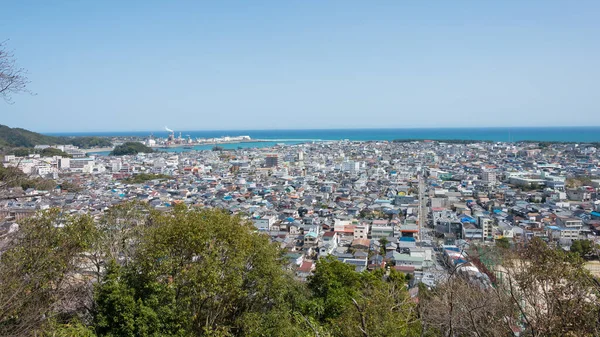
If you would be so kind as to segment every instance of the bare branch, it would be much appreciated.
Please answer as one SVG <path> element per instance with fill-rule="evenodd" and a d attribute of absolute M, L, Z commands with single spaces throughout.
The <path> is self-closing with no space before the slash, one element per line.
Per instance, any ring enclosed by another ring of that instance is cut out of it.
<path fill-rule="evenodd" d="M 368 337 L 369 335 L 367 331 L 365 318 L 363 309 L 362 309 L 354 298 L 352 298 L 352 301 L 358 312 L 360 316 L 361 321 L 361 325 L 360 329 L 364 337 Z"/>
<path fill-rule="evenodd" d="M 7 103 L 12 104 L 12 95 L 19 93 L 31 93 L 27 88 L 27 86 L 30 82 L 27 76 L 27 71 L 23 68 L 19 68 L 16 62 L 13 52 L 6 49 L 6 41 L 0 42 L 0 95 Z"/>

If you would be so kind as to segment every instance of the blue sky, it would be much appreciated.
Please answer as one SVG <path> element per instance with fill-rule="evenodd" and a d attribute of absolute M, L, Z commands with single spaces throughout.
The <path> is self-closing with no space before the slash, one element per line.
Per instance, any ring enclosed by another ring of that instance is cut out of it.
<path fill-rule="evenodd" d="M 600 33 L 600 1 L 514 1 L 311 1 L 35 1 L 21 0 L 3 2 L 0 36 L 16 54 L 20 66 L 27 68 L 35 96 L 16 95 L 11 106 L 0 101 L 0 124 L 23 127 L 42 132 L 156 130 L 166 125 L 175 129 L 236 129 L 418 127 L 599 125 Z"/>

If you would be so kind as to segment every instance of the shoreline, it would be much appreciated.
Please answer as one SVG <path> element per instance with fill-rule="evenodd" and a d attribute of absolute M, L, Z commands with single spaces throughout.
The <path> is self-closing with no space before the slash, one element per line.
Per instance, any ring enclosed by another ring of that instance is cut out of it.
<path fill-rule="evenodd" d="M 153 148 L 158 148 L 156 149 L 165 148 L 193 147 L 198 146 L 217 146 L 223 144 L 235 144 L 252 143 L 275 142 L 315 142 L 336 141 L 334 140 L 310 139 L 254 139 L 250 140 L 232 141 L 211 142 L 203 143 L 181 144 L 172 144 L 150 147 Z"/>
<path fill-rule="evenodd" d="M 384 139 L 378 140 L 354 140 L 344 139 L 336 140 L 314 139 L 258 139 L 234 141 L 228 141 L 204 143 L 182 144 L 172 144 L 157 146 L 152 146 L 151 148 L 156 150 L 161 149 L 168 149 L 203 146 L 217 146 L 225 144 L 263 143 L 268 142 L 280 143 L 295 142 L 302 142 L 306 143 L 315 142 L 334 142 L 339 141 L 362 142 L 389 142 L 393 143 L 414 142 L 421 142 L 423 141 L 445 143 L 463 144 L 480 143 L 528 143 L 557 144 L 569 144 L 584 143 L 595 145 L 600 143 L 598 142 L 553 141 L 524 140 L 512 141 L 509 142 L 505 141 L 481 140 L 471 139 L 416 139 L 400 138 L 391 140 Z M 81 150 L 86 153 L 108 152 L 113 150 L 115 147 L 103 147 L 105 148 L 81 149 Z"/>
<path fill-rule="evenodd" d="M 102 152 L 112 151 L 115 148 L 113 147 L 103 147 L 105 148 L 101 148 L 83 149 L 79 149 L 81 150 L 87 154 L 89 153 Z"/>

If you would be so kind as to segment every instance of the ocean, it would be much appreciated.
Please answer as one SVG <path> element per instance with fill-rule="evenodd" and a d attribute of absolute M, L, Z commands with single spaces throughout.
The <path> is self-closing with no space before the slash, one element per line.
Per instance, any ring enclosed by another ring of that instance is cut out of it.
<path fill-rule="evenodd" d="M 283 130 L 223 130 L 201 131 L 174 131 L 177 137 L 180 133 L 186 139 L 188 135 L 192 138 L 215 138 L 227 136 L 249 136 L 253 139 L 269 140 L 265 142 L 250 142 L 218 145 L 226 149 L 271 147 L 277 144 L 294 144 L 313 141 L 342 140 L 362 141 L 377 140 L 411 139 L 420 140 L 479 140 L 509 142 L 522 141 L 526 140 L 535 141 L 586 142 L 600 142 L 600 127 L 499 127 L 497 128 L 424 128 L 368 129 L 327 129 Z M 90 136 L 123 137 L 129 136 L 144 137 L 152 136 L 162 138 L 166 138 L 170 132 L 164 131 L 101 132 L 83 132 L 47 133 L 47 135 L 60 136 Z M 170 152 L 184 152 L 192 150 L 179 147 L 159 150 Z M 214 145 L 193 146 L 194 150 L 211 150 Z M 102 155 L 107 155 L 109 152 L 98 152 L 89 154 Z"/>
<path fill-rule="evenodd" d="M 207 131 L 175 131 L 176 137 L 181 132 L 183 137 L 206 138 L 247 135 L 254 139 L 269 140 L 276 142 L 287 142 L 291 141 L 302 142 L 314 140 L 341 140 L 345 139 L 359 141 L 376 140 L 412 139 L 447 140 L 481 140 L 511 142 L 527 140 L 538 141 L 585 142 L 600 142 L 600 127 L 499 127 L 497 128 L 412 128 L 380 129 L 328 129 L 284 130 L 229 130 Z M 48 135 L 61 136 L 131 136 L 146 137 L 150 135 L 164 138 L 168 136 L 168 131 L 161 131 L 109 132 L 82 132 L 48 133 Z"/>

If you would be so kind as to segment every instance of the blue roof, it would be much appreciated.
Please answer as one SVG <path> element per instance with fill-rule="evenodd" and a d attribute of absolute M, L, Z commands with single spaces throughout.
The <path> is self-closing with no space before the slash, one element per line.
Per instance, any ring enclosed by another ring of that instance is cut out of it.
<path fill-rule="evenodd" d="M 593 216 L 600 217 L 600 212 L 592 211 L 590 214 Z"/>
<path fill-rule="evenodd" d="M 461 218 L 461 222 L 466 222 L 475 223 L 478 222 L 474 219 L 470 217 L 466 216 L 465 216 Z"/>
<path fill-rule="evenodd" d="M 460 252 L 460 249 L 457 247 L 444 247 L 444 250 L 447 250 L 456 252 Z"/>
<path fill-rule="evenodd" d="M 560 227 L 556 226 L 548 226 L 546 227 L 552 230 L 562 230 Z"/>
<path fill-rule="evenodd" d="M 414 242 L 416 241 L 415 238 L 411 237 L 402 237 L 398 240 L 400 241 L 407 242 Z"/>

